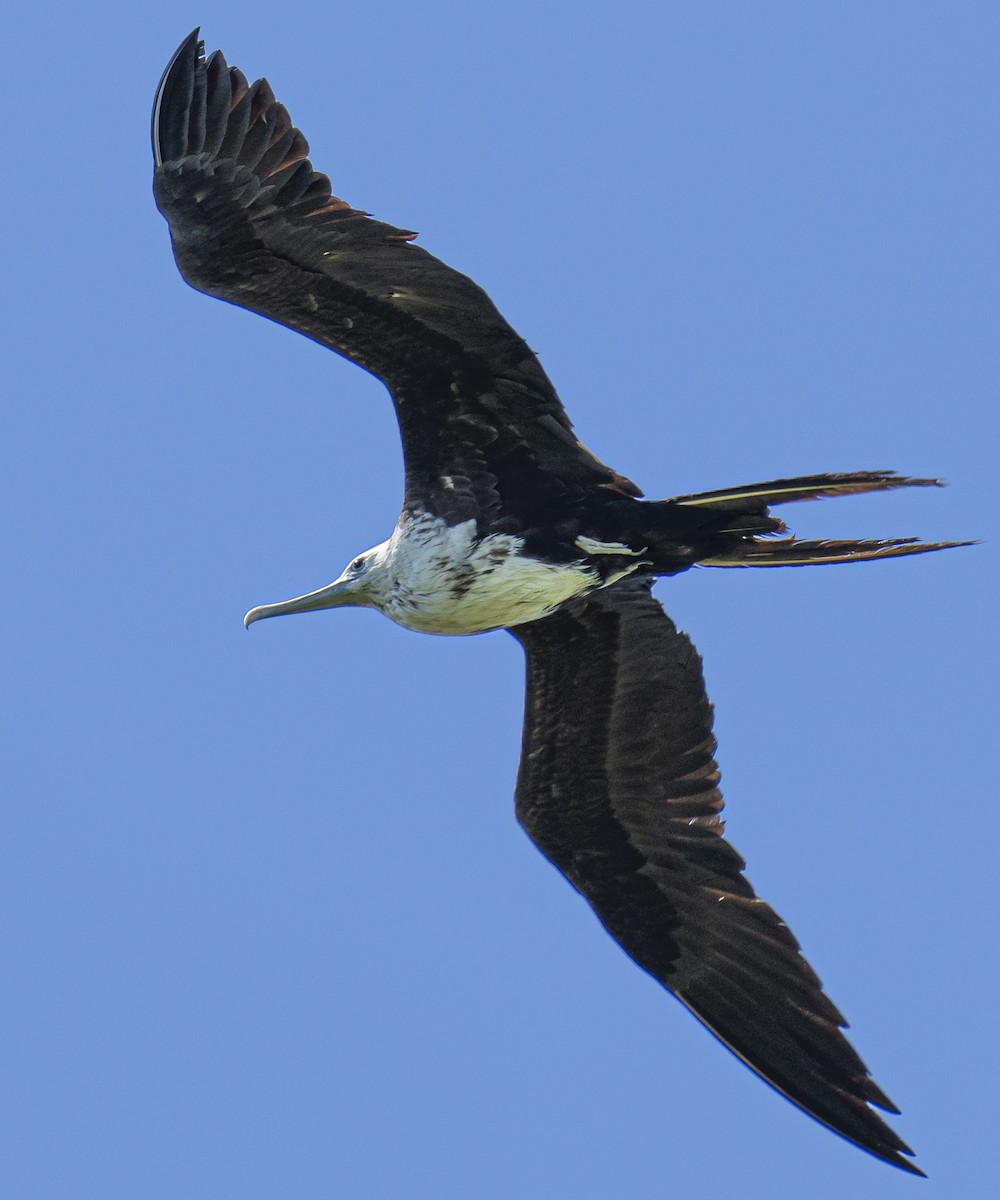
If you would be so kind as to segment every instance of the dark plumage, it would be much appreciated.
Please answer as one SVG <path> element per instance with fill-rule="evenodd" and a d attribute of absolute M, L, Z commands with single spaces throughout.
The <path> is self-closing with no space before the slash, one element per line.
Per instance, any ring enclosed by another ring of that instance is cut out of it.
<path fill-rule="evenodd" d="M 526 649 L 527 699 L 516 814 L 536 845 L 587 899 L 613 938 L 758 1074 L 812 1116 L 873 1154 L 916 1174 L 908 1148 L 870 1106 L 896 1111 L 840 1031 L 844 1023 L 783 922 L 744 879 L 742 859 L 724 839 L 711 713 L 697 653 L 649 593 L 654 579 L 695 565 L 772 566 L 855 561 L 938 550 L 954 543 L 922 544 L 914 540 L 798 542 L 769 509 L 784 502 L 935 483 L 881 472 L 807 476 L 649 502 L 628 478 L 605 466 L 578 442 L 558 397 L 535 357 L 478 286 L 411 243 L 415 234 L 374 220 L 333 196 L 327 177 L 312 170 L 306 142 L 264 80 L 251 84 L 217 52 L 205 60 L 196 30 L 175 53 L 157 92 L 153 116 L 156 200 L 169 225 L 178 267 L 191 286 L 271 318 L 333 349 L 382 379 L 393 397 L 403 443 L 406 477 L 402 513 L 392 538 L 355 559 L 335 583 L 292 601 L 253 610 L 247 619 L 353 603 L 373 606 L 410 628 L 453 634 L 507 627 Z"/>

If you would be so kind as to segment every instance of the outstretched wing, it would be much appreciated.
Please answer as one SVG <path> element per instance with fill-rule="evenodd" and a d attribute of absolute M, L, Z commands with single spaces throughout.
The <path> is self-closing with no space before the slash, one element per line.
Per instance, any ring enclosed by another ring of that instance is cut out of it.
<path fill-rule="evenodd" d="M 175 256 L 183 277 L 196 289 L 264 315 L 323 344 L 382 379 L 392 394 L 402 435 L 407 478 L 405 502 L 457 521 L 558 502 L 567 494 L 602 486 L 629 496 L 639 494 L 634 484 L 597 461 L 577 440 L 556 393 L 530 348 L 506 323 L 482 288 L 411 243 L 415 234 L 375 220 L 332 195 L 329 179 L 311 168 L 307 144 L 264 79 L 252 84 L 217 51 L 206 60 L 196 30 L 179 46 L 156 92 L 152 122 L 155 199 L 170 227 Z"/>
<path fill-rule="evenodd" d="M 827 997 L 789 929 L 746 881 L 741 856 L 724 840 L 711 713 L 698 654 L 650 594 L 650 581 L 627 580 L 564 606 L 548 618 L 510 630 L 526 648 L 527 702 L 517 797 L 518 819 L 541 851 L 587 899 L 610 934 L 635 961 L 661 983 L 758 1075 L 820 1122 L 871 1153 L 912 1173 L 922 1173 L 903 1156 L 913 1153 L 869 1105 L 896 1112 L 842 1032 L 846 1022 Z"/>

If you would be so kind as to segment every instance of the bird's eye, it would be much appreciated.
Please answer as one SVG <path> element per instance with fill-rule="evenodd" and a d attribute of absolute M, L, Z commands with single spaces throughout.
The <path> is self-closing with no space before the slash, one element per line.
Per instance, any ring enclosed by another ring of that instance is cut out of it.
<path fill-rule="evenodd" d="M 350 565 L 350 570 L 355 571 L 360 570 L 365 564 L 365 559 L 363 556 L 355 559 Z"/>

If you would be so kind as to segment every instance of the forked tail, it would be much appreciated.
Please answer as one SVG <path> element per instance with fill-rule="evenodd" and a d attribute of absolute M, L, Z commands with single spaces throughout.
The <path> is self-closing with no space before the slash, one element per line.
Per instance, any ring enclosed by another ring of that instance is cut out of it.
<path fill-rule="evenodd" d="M 709 557 L 699 559 L 701 565 L 719 567 L 797 566 L 864 561 L 923 553 L 974 544 L 970 541 L 924 543 L 916 538 L 896 538 L 881 540 L 799 540 L 793 537 L 780 538 L 772 536 L 786 531 L 785 523 L 769 514 L 769 507 L 792 502 L 917 486 L 944 486 L 940 480 L 902 476 L 890 471 L 814 475 L 770 481 L 721 490 L 673 497 L 671 502 L 733 516 L 718 529 L 719 534 L 742 535 Z"/>

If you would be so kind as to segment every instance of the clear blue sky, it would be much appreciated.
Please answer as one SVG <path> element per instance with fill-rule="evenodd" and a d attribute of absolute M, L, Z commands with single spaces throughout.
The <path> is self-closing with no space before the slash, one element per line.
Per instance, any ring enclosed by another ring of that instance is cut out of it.
<path fill-rule="evenodd" d="M 997 112 L 995 3 L 525 3 L 96 3 L 21 8 L 6 22 L 4 64 L 4 405 L 5 798 L 2 842 L 4 1194 L 18 1200 L 595 1200 L 599 1197 L 771 1200 L 993 1197 L 996 1093 Z M 244 610 L 327 583 L 356 552 L 386 537 L 398 510 L 401 462 L 390 406 L 379 384 L 307 341 L 185 287 L 149 193 L 148 108 L 163 64 L 194 24 L 252 78 L 266 73 L 342 196 L 421 235 L 422 245 L 476 278 L 537 350 L 589 446 L 656 496 L 824 469 L 890 468 L 947 478 L 949 489 L 828 502 L 793 510 L 803 535 L 981 537 L 980 548 L 879 565 L 776 572 L 693 571 L 658 592 L 703 653 L 716 713 L 730 833 L 757 888 L 790 922 L 879 1082 L 905 1111 L 896 1124 L 932 1178 L 910 1179 L 846 1145 L 773 1095 L 625 958 L 516 826 L 511 805 L 523 702 L 520 649 L 504 634 L 461 640 L 413 636 L 371 612 L 343 611 L 242 628 Z"/>

